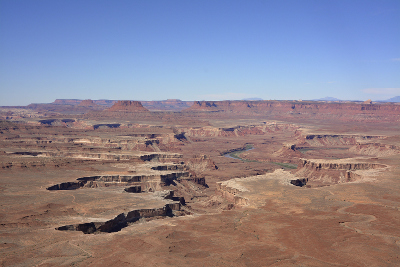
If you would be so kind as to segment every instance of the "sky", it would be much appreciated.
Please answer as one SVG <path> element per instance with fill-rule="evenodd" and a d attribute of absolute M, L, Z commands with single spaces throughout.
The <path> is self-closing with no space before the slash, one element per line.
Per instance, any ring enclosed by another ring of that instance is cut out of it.
<path fill-rule="evenodd" d="M 0 0 L 0 106 L 25 105 L 32 103 L 49 103 L 57 99 L 161 100 L 168 99 L 195 100 L 235 100 L 249 98 L 261 98 L 265 100 L 304 100 L 321 98 L 329 96 L 345 100 L 381 100 L 400 95 L 400 0 L 334 0 L 274 0 L 253 1 L 219 0 L 162 0 L 117 0 L 113 1 L 95 0 Z"/>

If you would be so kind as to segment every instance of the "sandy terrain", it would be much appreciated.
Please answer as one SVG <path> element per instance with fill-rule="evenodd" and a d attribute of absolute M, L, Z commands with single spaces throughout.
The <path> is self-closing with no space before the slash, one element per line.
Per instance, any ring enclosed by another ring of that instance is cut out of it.
<path fill-rule="evenodd" d="M 0 242 L 0 262 L 2 266 L 335 266 L 400 266 L 400 126 L 398 105 L 367 105 L 358 103 L 332 104 L 292 103 L 288 101 L 258 104 L 198 102 L 188 109 L 182 109 L 187 104 L 174 100 L 163 103 L 145 103 L 158 111 L 150 111 L 137 102 L 116 102 L 113 109 L 92 101 L 49 104 L 38 107 L 3 107 L 0 111 Z"/>

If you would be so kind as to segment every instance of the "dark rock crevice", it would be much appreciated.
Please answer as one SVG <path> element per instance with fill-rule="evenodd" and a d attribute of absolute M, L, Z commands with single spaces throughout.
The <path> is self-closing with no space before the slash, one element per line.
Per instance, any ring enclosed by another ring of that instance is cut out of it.
<path fill-rule="evenodd" d="M 67 225 L 56 228 L 56 230 L 65 231 L 80 231 L 86 234 L 103 233 L 101 232 L 108 233 L 117 232 L 133 223 L 138 221 L 143 218 L 146 220 L 178 216 L 175 213 L 179 214 L 181 203 L 172 203 L 170 204 L 166 204 L 163 208 L 145 209 L 133 210 L 127 213 L 122 213 L 118 215 L 114 218 L 110 220 L 103 222 L 92 222 L 79 224 Z"/>
<path fill-rule="evenodd" d="M 292 180 L 291 179 L 290 184 L 301 187 L 305 186 L 308 181 L 308 178 L 302 178 L 298 179 Z"/>
<path fill-rule="evenodd" d="M 141 191 L 147 191 L 143 188 L 151 188 L 149 183 L 154 182 L 160 183 L 167 186 L 173 184 L 173 180 L 183 179 L 187 179 L 196 183 L 206 186 L 205 179 L 201 178 L 190 177 L 189 172 L 174 172 L 169 174 L 157 175 L 109 175 L 93 176 L 78 178 L 76 182 L 67 182 L 54 185 L 47 188 L 47 190 L 53 191 L 54 190 L 74 190 L 85 187 L 88 188 L 104 187 L 115 186 L 127 186 L 132 184 L 134 186 L 141 186 Z"/>

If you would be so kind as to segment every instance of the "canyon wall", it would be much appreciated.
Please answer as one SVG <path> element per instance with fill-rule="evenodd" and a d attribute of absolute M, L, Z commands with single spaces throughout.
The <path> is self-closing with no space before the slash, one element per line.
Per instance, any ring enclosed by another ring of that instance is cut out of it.
<path fill-rule="evenodd" d="M 399 120 L 400 114 L 400 105 L 391 103 L 371 104 L 365 104 L 360 102 L 330 103 L 314 101 L 197 101 L 190 107 L 184 111 L 202 111 L 217 112 L 240 113 L 255 113 L 277 115 L 311 115 L 319 117 L 331 117 L 358 120 L 364 120 L 381 118 L 386 120 L 393 119 L 394 115 L 396 120 Z"/>
<path fill-rule="evenodd" d="M 307 186 L 324 186 L 334 184 L 352 182 L 373 177 L 378 173 L 386 169 L 387 165 L 371 162 L 366 162 L 361 160 L 353 159 L 325 160 L 319 159 L 300 159 L 297 171 L 295 175 L 301 178 L 307 178 Z"/>
<path fill-rule="evenodd" d="M 110 108 L 106 111 L 114 111 L 133 112 L 144 112 L 149 111 L 145 108 L 144 108 L 142 104 L 138 101 L 118 101 Z"/>
<path fill-rule="evenodd" d="M 146 108 L 152 111 L 159 111 L 180 111 L 188 108 L 193 105 L 193 101 L 182 101 L 178 99 L 166 99 L 168 100 L 156 101 L 141 101 L 142 105 Z"/>
<path fill-rule="evenodd" d="M 326 134 L 306 134 L 304 135 L 300 135 L 298 139 L 299 141 L 309 145 L 317 147 L 322 146 L 342 146 L 355 145 L 362 142 L 373 141 L 377 141 L 385 138 L 385 136 L 363 135 L 352 135 L 346 134 L 348 135 Z"/>

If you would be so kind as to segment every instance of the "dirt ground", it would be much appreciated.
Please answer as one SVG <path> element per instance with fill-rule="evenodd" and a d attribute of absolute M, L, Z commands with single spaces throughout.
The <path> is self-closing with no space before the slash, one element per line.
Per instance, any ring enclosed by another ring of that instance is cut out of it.
<path fill-rule="evenodd" d="M 84 114 L 52 113 L 32 113 L 15 109 L 15 116 L 0 120 L 0 266 L 400 266 L 400 122 L 395 116 L 393 120 L 352 119 L 346 120 L 341 117 L 282 116 L 263 114 L 193 111 L 173 111 L 109 113 L 93 111 Z"/>

